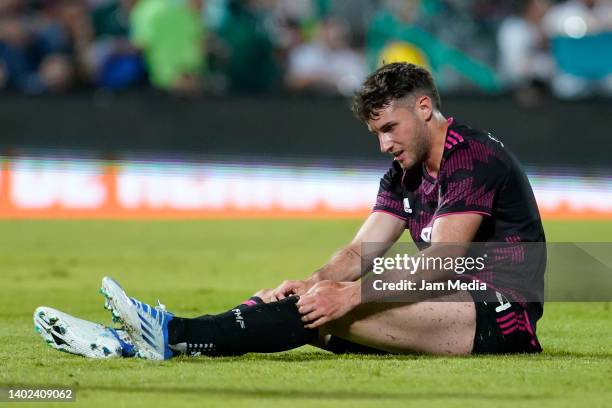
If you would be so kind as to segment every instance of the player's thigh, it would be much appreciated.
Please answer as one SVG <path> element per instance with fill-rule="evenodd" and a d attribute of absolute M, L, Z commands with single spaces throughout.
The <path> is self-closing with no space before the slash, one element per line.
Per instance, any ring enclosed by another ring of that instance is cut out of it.
<path fill-rule="evenodd" d="M 460 292 L 430 301 L 407 304 L 365 304 L 361 305 L 345 316 L 324 326 L 322 331 L 360 344 L 395 353 L 469 354 L 472 350 L 476 326 L 476 310 L 471 296 L 466 292 Z"/>

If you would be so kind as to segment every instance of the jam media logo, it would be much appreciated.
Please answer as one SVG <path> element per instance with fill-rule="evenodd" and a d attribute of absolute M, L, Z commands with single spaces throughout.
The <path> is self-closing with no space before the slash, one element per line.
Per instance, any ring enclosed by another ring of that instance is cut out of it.
<path fill-rule="evenodd" d="M 243 317 L 242 317 L 240 309 L 233 309 L 234 314 L 236 317 L 236 323 L 238 323 L 243 330 L 245 327 L 245 325 Z"/>

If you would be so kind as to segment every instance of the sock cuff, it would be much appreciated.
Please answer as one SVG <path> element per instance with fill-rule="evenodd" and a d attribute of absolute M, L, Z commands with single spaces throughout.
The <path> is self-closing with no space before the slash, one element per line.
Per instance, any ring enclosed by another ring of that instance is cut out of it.
<path fill-rule="evenodd" d="M 248 299 L 242 302 L 241 305 L 249 306 L 253 306 L 264 303 L 262 299 L 261 298 L 256 296 L 253 296 Z"/>

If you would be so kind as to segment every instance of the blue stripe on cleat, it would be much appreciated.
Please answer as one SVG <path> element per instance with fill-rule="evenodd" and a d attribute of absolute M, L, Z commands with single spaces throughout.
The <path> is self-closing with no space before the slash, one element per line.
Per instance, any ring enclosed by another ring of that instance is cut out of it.
<path fill-rule="evenodd" d="M 156 347 L 155 345 L 147 336 L 143 335 L 142 336 L 142 337 L 149 345 L 155 349 Z"/>
<path fill-rule="evenodd" d="M 150 323 L 145 320 L 139 313 L 138 316 L 142 324 L 142 325 L 146 325 L 148 329 L 153 330 L 153 328 Z"/>
<path fill-rule="evenodd" d="M 154 337 L 152 333 L 148 330 L 147 329 L 145 326 L 141 325 L 141 330 L 150 337 L 152 338 Z"/>

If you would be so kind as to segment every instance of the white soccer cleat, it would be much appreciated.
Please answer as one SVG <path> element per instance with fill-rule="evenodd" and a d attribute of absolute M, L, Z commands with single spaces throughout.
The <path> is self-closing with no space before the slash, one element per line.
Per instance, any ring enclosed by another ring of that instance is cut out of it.
<path fill-rule="evenodd" d="M 35 310 L 33 318 L 36 331 L 40 334 L 44 341 L 51 347 L 61 351 L 90 358 L 102 358 L 133 357 L 136 351 L 126 332 L 122 330 L 118 330 L 86 320 L 80 319 L 50 307 L 40 306 Z"/>
<path fill-rule="evenodd" d="M 127 332 L 138 350 L 136 356 L 142 358 L 153 360 L 163 360 L 171 358 L 174 354 L 168 343 L 168 324 L 174 316 L 172 313 L 167 312 L 161 303 L 155 308 L 134 298 L 130 298 L 116 281 L 109 277 L 103 277 L 100 291 L 106 299 L 104 307 L 111 311 L 114 320 L 120 322 Z"/>

